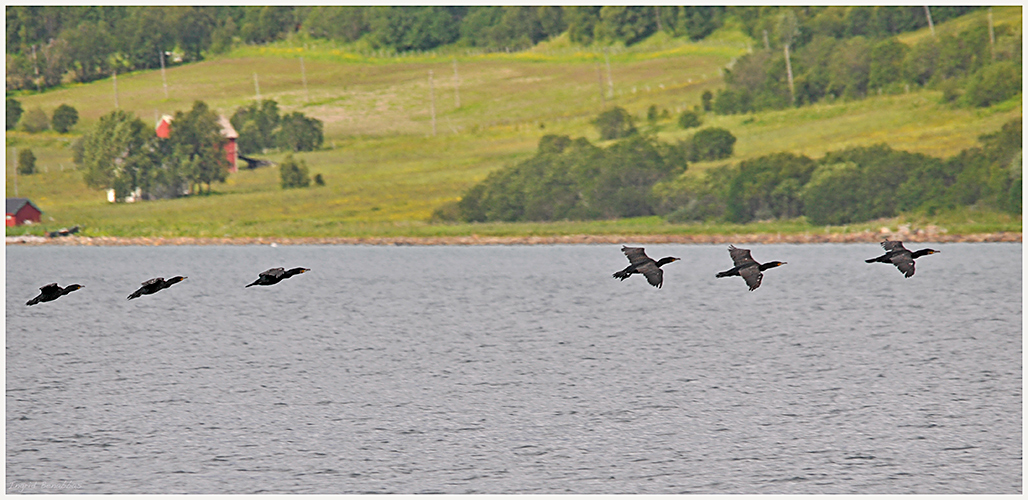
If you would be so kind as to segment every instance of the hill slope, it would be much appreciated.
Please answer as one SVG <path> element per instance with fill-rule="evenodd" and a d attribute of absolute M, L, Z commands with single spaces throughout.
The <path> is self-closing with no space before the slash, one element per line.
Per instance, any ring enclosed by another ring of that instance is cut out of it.
<path fill-rule="evenodd" d="M 601 111 L 617 104 L 631 112 L 643 129 L 671 142 L 692 134 L 674 125 L 678 113 L 699 104 L 701 92 L 721 86 L 719 70 L 748 49 L 738 36 L 730 33 L 698 43 L 661 39 L 607 53 L 555 46 L 522 53 L 481 53 L 425 54 L 383 59 L 361 57 L 300 40 L 269 47 L 244 47 L 215 60 L 167 69 L 168 95 L 165 99 L 160 70 L 118 76 L 118 105 L 145 119 L 187 108 L 200 99 L 226 116 L 256 96 L 277 100 L 284 112 L 297 110 L 325 121 L 326 150 L 297 155 L 325 178 L 327 186 L 296 190 L 279 189 L 277 168 L 238 172 L 214 187 L 215 195 L 131 204 L 108 204 L 104 193 L 84 187 L 80 173 L 72 170 L 70 142 L 114 107 L 114 81 L 107 80 L 18 97 L 26 111 L 39 106 L 48 113 L 64 102 L 77 108 L 82 118 L 71 134 L 7 132 L 7 196 L 31 197 L 43 210 L 46 227 L 83 225 L 91 235 L 190 236 L 304 236 L 470 234 L 483 227 L 430 225 L 425 222 L 436 206 L 458 199 L 463 191 L 495 169 L 533 154 L 540 136 L 553 133 L 598 140 L 590 121 Z M 975 145 L 979 135 L 997 130 L 1005 122 L 1021 115 L 1020 99 L 984 110 L 956 109 L 939 104 L 939 94 L 928 91 L 739 116 L 704 116 L 705 124 L 727 128 L 738 137 L 734 161 L 783 150 L 815 156 L 844 147 L 884 142 L 893 147 L 942 157 Z M 14 177 L 12 147 L 34 149 L 40 174 Z M 646 109 L 653 104 L 672 116 L 651 126 L 645 120 Z M 561 232 L 596 231 L 596 226 L 563 224 Z M 497 231 L 548 231 L 535 225 Z M 633 228 L 640 233 L 654 230 L 648 221 Z M 431 121 L 434 95 L 435 135 Z"/>

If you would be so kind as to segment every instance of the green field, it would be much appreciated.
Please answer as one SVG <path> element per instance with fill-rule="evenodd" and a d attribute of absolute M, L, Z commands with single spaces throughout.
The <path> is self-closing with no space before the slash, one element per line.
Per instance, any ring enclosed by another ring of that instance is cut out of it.
<path fill-rule="evenodd" d="M 812 229 L 802 219 L 749 225 L 669 224 L 656 217 L 617 221 L 516 224 L 429 224 L 433 209 L 459 198 L 462 192 L 494 170 L 533 155 L 541 135 L 562 134 L 599 141 L 591 119 L 614 104 L 630 111 L 642 129 L 670 142 L 692 134 L 675 126 L 677 114 L 700 103 L 701 92 L 722 87 L 719 70 L 747 52 L 750 42 L 736 32 L 725 31 L 697 44 L 658 36 L 630 48 L 612 48 L 607 52 L 574 47 L 559 38 L 522 53 L 480 53 L 459 49 L 399 57 L 363 55 L 323 41 L 294 38 L 269 47 L 244 47 L 201 63 L 167 69 L 168 95 L 166 99 L 160 69 L 117 76 L 118 105 L 147 121 L 188 108 L 199 99 L 226 116 L 255 97 L 254 73 L 258 80 L 261 98 L 277 100 L 283 113 L 296 110 L 325 121 L 324 150 L 296 155 L 324 177 L 327 186 L 281 190 L 277 167 L 238 172 L 214 187 L 213 195 L 129 204 L 108 204 L 105 192 L 86 188 L 71 159 L 70 143 L 114 107 L 114 83 L 111 79 L 17 96 L 25 110 L 40 107 L 49 114 L 62 102 L 76 107 L 82 119 L 70 134 L 7 132 L 6 196 L 30 197 L 44 212 L 42 226 L 8 229 L 7 234 L 33 234 L 78 224 L 91 236 L 386 236 L 616 234 L 744 232 L 800 232 Z M 732 162 L 785 150 L 814 157 L 845 147 L 885 143 L 894 148 L 945 158 L 977 144 L 977 138 L 1022 115 L 1021 97 L 987 109 L 956 108 L 941 104 L 939 92 L 924 91 L 736 116 L 705 115 L 703 124 L 728 128 L 738 139 Z M 933 217 L 871 222 L 859 229 L 906 222 L 944 225 L 950 232 L 1021 231 L 1021 218 L 967 209 Z M 13 148 L 32 148 L 37 157 L 38 174 L 14 177 Z M 650 105 L 667 110 L 672 117 L 651 127 L 644 118 Z M 1020 23 L 1021 8 L 996 8 L 996 19 Z M 692 170 L 721 165 L 725 161 L 689 165 Z M 431 119 L 432 93 L 436 112 L 435 135 Z M 306 73 L 306 90 L 300 70 L 301 55 Z M 259 155 L 278 161 L 283 154 Z"/>

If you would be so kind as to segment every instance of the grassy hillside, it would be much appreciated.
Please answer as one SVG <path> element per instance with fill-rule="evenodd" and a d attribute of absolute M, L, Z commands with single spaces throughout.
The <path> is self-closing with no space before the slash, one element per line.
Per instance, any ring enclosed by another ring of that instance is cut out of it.
<path fill-rule="evenodd" d="M 104 193 L 86 188 L 72 164 L 69 144 L 115 106 L 112 79 L 18 97 L 26 111 L 38 106 L 48 113 L 64 102 L 77 108 L 82 120 L 70 134 L 7 132 L 6 196 L 15 196 L 13 147 L 34 149 L 40 174 L 17 177 L 17 195 L 30 198 L 44 210 L 44 227 L 8 229 L 9 235 L 80 224 L 89 235 L 192 236 L 291 236 L 626 233 L 748 230 L 737 227 L 672 225 L 653 219 L 591 223 L 483 225 L 436 225 L 425 222 L 434 208 L 459 198 L 462 192 L 495 169 L 532 155 L 540 136 L 553 133 L 599 139 L 590 122 L 600 111 L 617 104 L 635 115 L 641 128 L 672 142 L 692 134 L 675 126 L 677 112 L 699 104 L 701 92 L 722 86 L 718 70 L 746 52 L 749 42 L 735 32 L 724 32 L 697 44 L 657 37 L 629 49 L 612 49 L 606 54 L 574 47 L 559 38 L 525 53 L 475 53 L 464 51 L 394 57 L 360 56 L 320 41 L 294 39 L 269 47 L 244 47 L 214 60 L 167 69 L 168 95 L 165 99 L 160 70 L 118 76 L 118 105 L 146 120 L 187 108 L 200 99 L 226 116 L 255 97 L 254 72 L 263 98 L 276 99 L 284 112 L 297 110 L 325 121 L 325 150 L 297 155 L 308 162 L 312 175 L 322 173 L 327 186 L 282 191 L 276 167 L 240 172 L 214 187 L 214 195 L 132 204 L 109 204 Z M 734 161 L 786 150 L 814 156 L 845 147 L 885 142 L 893 147 L 943 157 L 977 144 L 977 136 L 997 130 L 1004 122 L 1022 115 L 1020 98 L 986 110 L 958 109 L 939 104 L 938 92 L 915 93 L 747 115 L 704 117 L 705 124 L 727 128 L 738 137 Z M 651 127 L 643 118 L 649 105 L 668 110 L 672 117 Z M 997 227 L 1020 231 L 1020 219 L 989 215 Z M 804 230 L 801 220 L 751 230 Z M 435 96 L 436 134 L 432 134 L 430 94 Z M 306 90 L 300 72 L 300 56 L 306 70 Z M 708 168 L 719 163 L 689 165 L 691 169 Z M 455 87 L 454 60 L 460 85 Z"/>

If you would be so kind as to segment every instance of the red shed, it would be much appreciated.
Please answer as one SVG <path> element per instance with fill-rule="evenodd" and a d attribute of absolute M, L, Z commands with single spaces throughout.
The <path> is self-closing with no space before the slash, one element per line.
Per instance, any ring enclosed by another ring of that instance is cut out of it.
<path fill-rule="evenodd" d="M 221 135 L 227 139 L 224 148 L 229 165 L 229 172 L 237 172 L 237 166 L 238 154 L 236 142 L 239 136 L 237 132 L 226 117 L 219 115 L 218 123 L 221 128 Z M 163 115 L 156 126 L 156 135 L 161 138 L 166 139 L 170 137 L 170 123 L 174 117 L 170 115 Z"/>
<path fill-rule="evenodd" d="M 24 224 L 39 223 L 42 211 L 37 208 L 29 199 L 23 198 L 6 198 L 6 226 L 15 226 Z"/>

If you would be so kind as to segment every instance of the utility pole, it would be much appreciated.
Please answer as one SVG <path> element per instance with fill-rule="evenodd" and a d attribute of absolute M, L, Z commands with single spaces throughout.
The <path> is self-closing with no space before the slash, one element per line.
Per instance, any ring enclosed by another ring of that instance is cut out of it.
<path fill-rule="evenodd" d="M 301 55 L 300 60 L 302 79 L 305 91 L 306 97 L 306 102 L 309 103 L 310 101 L 309 91 L 305 74 L 305 68 L 303 58 Z"/>
<path fill-rule="evenodd" d="M 927 20 L 933 37 L 935 37 L 936 36 L 932 19 L 930 12 L 929 6 L 924 6 L 925 11 Z"/>
<path fill-rule="evenodd" d="M 35 82 L 37 86 L 37 92 L 41 92 L 39 80 L 39 76 L 38 63 L 36 51 L 36 45 L 32 45 L 32 52 L 34 64 L 34 68 Z"/>
<path fill-rule="evenodd" d="M 118 97 L 117 80 L 117 76 L 116 69 L 113 73 L 113 81 L 114 97 L 114 101 L 116 110 L 119 106 Z"/>
<path fill-rule="evenodd" d="M 995 48 L 995 39 L 992 7 L 989 7 L 987 16 L 990 40 L 990 47 L 991 57 L 994 62 L 996 57 Z"/>
<path fill-rule="evenodd" d="M 434 96 L 434 92 L 433 71 L 429 69 L 429 75 L 430 97 L 432 131 L 432 135 L 435 136 L 437 132 L 436 125 L 435 101 Z"/>
<path fill-rule="evenodd" d="M 256 98 L 259 102 L 261 98 L 259 87 L 258 77 L 256 72 L 254 72 L 253 75 L 256 94 Z"/>
<path fill-rule="evenodd" d="M 164 52 L 162 49 L 160 53 L 161 73 L 164 91 L 166 99 L 169 97 L 168 88 L 166 78 Z"/>
<path fill-rule="evenodd" d="M 458 67 L 456 58 L 454 57 L 453 61 L 454 75 L 455 101 L 456 108 L 460 108 L 459 84 L 460 82 L 458 72 Z"/>

